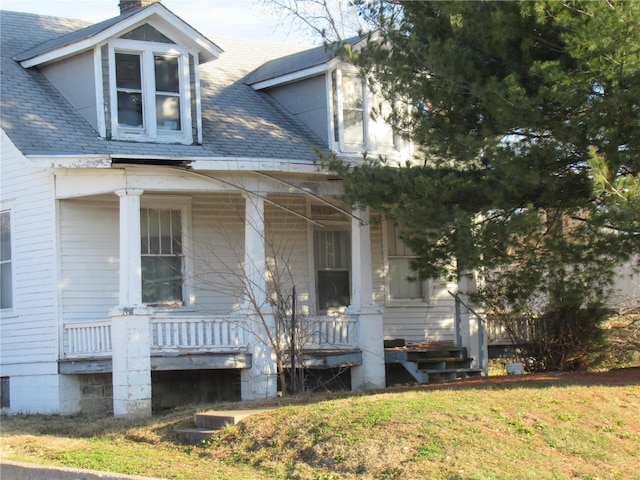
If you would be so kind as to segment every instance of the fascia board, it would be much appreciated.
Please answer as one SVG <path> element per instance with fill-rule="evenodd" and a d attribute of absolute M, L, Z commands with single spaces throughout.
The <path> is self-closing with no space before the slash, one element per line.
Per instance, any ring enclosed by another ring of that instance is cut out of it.
<path fill-rule="evenodd" d="M 102 168 L 109 168 L 111 165 L 111 158 L 107 155 L 91 154 L 89 155 L 25 155 L 25 158 L 29 160 L 35 166 L 46 168 L 75 168 L 79 167 Z"/>
<path fill-rule="evenodd" d="M 334 58 L 328 62 L 284 75 L 251 84 L 252 88 L 257 91 L 294 82 L 328 72 L 336 65 L 342 61 L 338 58 Z"/>
<path fill-rule="evenodd" d="M 154 4 L 139 12 L 92 36 L 22 61 L 20 62 L 24 69 L 53 62 L 82 52 L 91 49 L 152 16 L 158 15 L 196 45 L 202 62 L 217 58 L 222 51 L 221 49 L 164 7 L 159 4 Z"/>

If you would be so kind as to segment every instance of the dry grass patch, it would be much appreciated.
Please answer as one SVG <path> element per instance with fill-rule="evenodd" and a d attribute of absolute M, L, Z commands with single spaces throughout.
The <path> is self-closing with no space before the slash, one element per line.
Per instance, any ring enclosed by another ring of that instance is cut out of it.
<path fill-rule="evenodd" d="M 637 457 L 640 447 L 640 368 L 622 376 L 609 375 L 545 377 L 523 376 L 518 383 L 512 379 L 477 379 L 438 389 L 433 387 L 336 398 L 321 398 L 304 405 L 292 405 L 246 419 L 241 424 L 223 429 L 211 440 L 195 447 L 180 444 L 174 429 L 191 425 L 194 408 L 156 416 L 149 421 L 130 423 L 110 418 L 2 417 L 2 458 L 178 479 L 260 479 L 329 480 L 348 479 L 395 480 L 426 479 L 441 480 L 526 478 L 537 479 L 640 479 Z M 607 377 L 613 385 L 589 384 L 587 378 L 599 383 Z"/>

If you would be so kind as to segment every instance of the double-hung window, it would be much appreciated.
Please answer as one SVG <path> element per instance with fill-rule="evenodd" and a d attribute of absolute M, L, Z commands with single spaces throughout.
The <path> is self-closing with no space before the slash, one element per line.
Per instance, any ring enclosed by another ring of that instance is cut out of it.
<path fill-rule="evenodd" d="M 391 126 L 386 123 L 385 117 L 390 115 L 391 111 L 390 105 L 384 101 L 381 95 L 370 90 L 356 70 L 338 68 L 331 73 L 331 82 L 334 144 L 341 152 L 360 152 L 365 150 L 375 152 L 387 152 L 396 148 L 394 131 Z"/>
<path fill-rule="evenodd" d="M 116 40 L 111 45 L 112 58 L 111 121 L 112 138 L 128 140 L 192 143 L 193 137 L 191 126 L 191 94 L 188 52 L 172 44 L 123 40 Z"/>
<path fill-rule="evenodd" d="M 387 298 L 391 301 L 398 301 L 423 302 L 426 297 L 427 291 L 427 282 L 416 280 L 416 273 L 411 268 L 411 261 L 417 257 L 401 238 L 402 234 L 402 227 L 387 221 L 386 228 L 387 259 L 388 269 L 388 293 Z"/>
<path fill-rule="evenodd" d="M 182 234 L 183 228 L 182 209 L 141 208 L 142 296 L 143 303 L 151 305 L 172 306 L 183 306 L 184 267 Z"/>
<path fill-rule="evenodd" d="M 13 283 L 12 262 L 11 229 L 10 214 L 8 211 L 0 212 L 0 309 L 11 309 L 13 306 Z"/>
<path fill-rule="evenodd" d="M 322 313 L 332 308 L 344 307 L 350 305 L 350 239 L 349 232 L 345 230 L 316 230 L 315 235 L 316 267 L 317 283 L 318 309 Z"/>

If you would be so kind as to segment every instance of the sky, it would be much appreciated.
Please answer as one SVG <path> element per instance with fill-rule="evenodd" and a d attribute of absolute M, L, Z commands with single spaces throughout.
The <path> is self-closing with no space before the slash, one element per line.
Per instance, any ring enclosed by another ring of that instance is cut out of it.
<path fill-rule="evenodd" d="M 313 42 L 307 39 L 303 40 L 297 35 L 295 29 L 285 26 L 279 25 L 278 17 L 257 0 L 162 0 L 162 4 L 201 33 L 221 37 L 235 37 L 308 44 Z M 119 15 L 119 0 L 0 0 L 0 9 L 80 19 L 96 22 Z"/>

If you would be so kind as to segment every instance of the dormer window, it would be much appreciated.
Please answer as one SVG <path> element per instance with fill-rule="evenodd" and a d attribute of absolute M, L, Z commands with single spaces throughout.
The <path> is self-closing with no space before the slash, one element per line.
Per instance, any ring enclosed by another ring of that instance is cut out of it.
<path fill-rule="evenodd" d="M 114 139 L 148 141 L 192 143 L 191 114 L 190 70 L 188 52 L 181 50 L 178 46 L 164 43 L 117 40 L 110 44 L 113 69 L 111 77 L 111 130 Z"/>
<path fill-rule="evenodd" d="M 373 152 L 390 152 L 396 148 L 395 135 L 392 127 L 385 122 L 384 116 L 389 114 L 391 109 L 381 96 L 369 91 L 366 84 L 356 70 L 338 68 L 331 73 L 332 112 L 334 149 L 344 153 L 368 151 Z"/>

